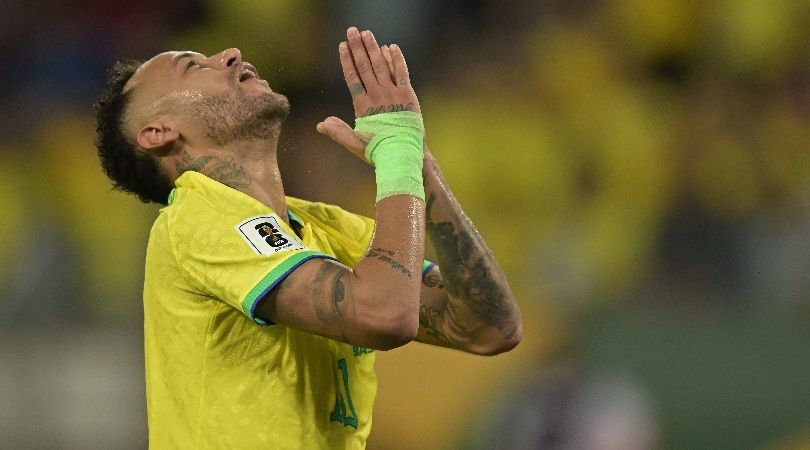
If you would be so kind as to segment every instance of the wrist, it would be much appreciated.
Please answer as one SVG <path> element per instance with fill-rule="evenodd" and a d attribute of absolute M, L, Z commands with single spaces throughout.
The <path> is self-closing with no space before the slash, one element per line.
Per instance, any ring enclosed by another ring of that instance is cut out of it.
<path fill-rule="evenodd" d="M 355 129 L 356 133 L 363 133 L 371 137 L 365 152 L 367 160 L 374 165 L 377 184 L 377 201 L 393 195 L 411 195 L 424 201 L 424 189 L 422 173 L 424 160 L 424 128 L 421 115 L 413 112 L 399 112 L 373 115 L 357 119 Z"/>
<path fill-rule="evenodd" d="M 438 163 L 435 158 L 430 151 L 426 143 L 424 145 L 423 170 L 422 168 L 423 178 L 425 181 L 434 171 L 433 169 Z"/>

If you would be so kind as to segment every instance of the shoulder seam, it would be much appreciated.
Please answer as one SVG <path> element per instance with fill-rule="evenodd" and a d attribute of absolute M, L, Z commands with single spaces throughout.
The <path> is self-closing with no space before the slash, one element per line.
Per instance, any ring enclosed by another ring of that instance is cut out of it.
<path fill-rule="evenodd" d="M 169 214 L 167 218 L 168 241 L 174 258 L 181 273 L 185 279 L 198 289 L 201 293 L 205 293 L 198 287 L 201 285 L 200 281 L 195 278 L 184 266 L 178 257 L 178 254 L 174 239 L 174 214 Z"/>

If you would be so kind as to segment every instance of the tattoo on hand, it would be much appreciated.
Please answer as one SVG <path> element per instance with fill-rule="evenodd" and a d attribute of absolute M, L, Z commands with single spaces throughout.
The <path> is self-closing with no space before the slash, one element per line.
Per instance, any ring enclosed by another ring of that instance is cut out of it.
<path fill-rule="evenodd" d="M 389 112 L 393 112 L 414 111 L 414 105 L 412 102 L 405 104 L 393 104 L 385 105 L 381 106 L 369 107 L 366 114 L 368 116 L 383 113 Z"/>
<path fill-rule="evenodd" d="M 221 158 L 214 156 L 201 156 L 193 159 L 185 150 L 181 158 L 175 165 L 178 175 L 182 175 L 185 171 L 196 171 L 235 189 L 244 188 L 251 184 L 251 178 L 247 175 L 242 166 L 235 162 L 231 156 L 225 158 Z"/>
<path fill-rule="evenodd" d="M 393 256 L 395 256 L 395 252 L 377 247 L 373 247 L 367 252 L 366 257 L 374 258 L 384 262 L 400 272 L 408 278 L 411 279 L 412 275 L 411 271 L 401 264 L 393 259 Z"/>
<path fill-rule="evenodd" d="M 365 91 L 364 87 L 362 83 L 354 83 L 348 87 L 352 98 L 356 97 L 361 94 L 365 92 Z"/>

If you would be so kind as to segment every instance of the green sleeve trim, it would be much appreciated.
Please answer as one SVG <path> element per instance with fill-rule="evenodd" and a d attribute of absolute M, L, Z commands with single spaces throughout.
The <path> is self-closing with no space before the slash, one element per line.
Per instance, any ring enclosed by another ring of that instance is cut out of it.
<path fill-rule="evenodd" d="M 293 221 L 297 222 L 299 224 L 303 227 L 304 225 L 304 221 L 295 213 L 291 210 L 290 210 L 288 206 L 288 212 L 289 218 Z"/>
<path fill-rule="evenodd" d="M 263 327 L 274 323 L 255 316 L 255 310 L 260 300 L 295 269 L 308 260 L 315 258 L 319 258 L 336 259 L 323 253 L 309 250 L 305 250 L 296 253 L 286 259 L 264 276 L 260 282 L 251 290 L 242 302 L 243 312 L 255 322 Z"/>
<path fill-rule="evenodd" d="M 422 268 L 422 272 L 424 273 L 430 270 L 435 264 L 432 262 L 427 260 L 423 260 Z"/>

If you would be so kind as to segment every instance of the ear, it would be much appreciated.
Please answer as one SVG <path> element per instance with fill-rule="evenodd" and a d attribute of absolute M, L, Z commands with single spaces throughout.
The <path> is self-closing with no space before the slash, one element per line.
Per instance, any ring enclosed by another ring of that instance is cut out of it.
<path fill-rule="evenodd" d="M 175 124 L 162 118 L 156 118 L 148 123 L 138 131 L 137 137 L 137 141 L 140 146 L 148 151 L 160 149 L 172 144 L 180 139 L 180 135 Z"/>

